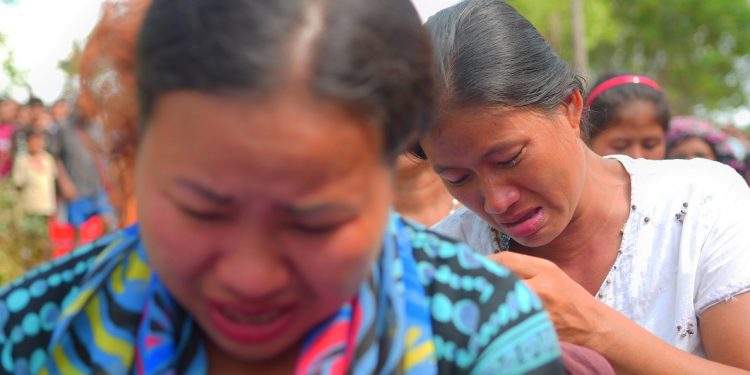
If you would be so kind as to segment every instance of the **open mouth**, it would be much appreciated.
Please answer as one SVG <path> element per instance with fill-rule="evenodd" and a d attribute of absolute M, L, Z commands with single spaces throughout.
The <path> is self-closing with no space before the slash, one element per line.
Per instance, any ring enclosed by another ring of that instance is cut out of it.
<path fill-rule="evenodd" d="M 267 342 L 281 336 L 287 331 L 294 321 L 295 311 L 294 305 L 272 308 L 256 311 L 249 311 L 242 309 L 236 309 L 223 305 L 213 305 L 210 309 L 209 315 L 213 326 L 223 335 L 235 341 L 247 343 L 262 343 Z"/>

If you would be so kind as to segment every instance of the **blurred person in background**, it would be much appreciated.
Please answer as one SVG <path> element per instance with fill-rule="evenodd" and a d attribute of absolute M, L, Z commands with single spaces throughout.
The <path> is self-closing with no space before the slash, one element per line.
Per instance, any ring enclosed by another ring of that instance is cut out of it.
<path fill-rule="evenodd" d="M 47 109 L 43 101 L 39 98 L 32 95 L 27 101 L 26 105 L 29 109 L 29 125 L 33 126 L 37 121 L 40 116 L 47 113 Z"/>
<path fill-rule="evenodd" d="M 426 226 L 431 226 L 456 210 L 460 205 L 448 192 L 439 177 L 432 169 L 429 163 L 411 154 L 407 153 L 398 157 L 396 168 L 396 195 L 394 209 L 404 217 Z"/>
<path fill-rule="evenodd" d="M 9 98 L 5 98 L 0 101 L 0 179 L 3 179 L 9 175 L 13 162 L 14 154 L 13 145 L 14 135 L 16 131 L 16 115 L 18 111 L 18 104 L 13 100 Z"/>
<path fill-rule="evenodd" d="M 70 109 L 68 103 L 65 98 L 60 98 L 54 102 L 50 110 L 50 113 L 54 122 L 58 124 L 63 123 L 67 119 L 70 114 Z"/>
<path fill-rule="evenodd" d="M 27 152 L 18 155 L 15 159 L 12 172 L 12 182 L 20 193 L 19 205 L 25 220 L 29 222 L 24 227 L 33 229 L 35 233 L 24 233 L 28 236 L 43 237 L 47 238 L 47 230 L 50 218 L 56 213 L 55 181 L 57 174 L 57 169 L 54 157 L 45 150 L 46 133 L 38 129 L 30 129 L 26 137 Z M 39 243 L 39 238 L 26 238 L 31 243 Z M 46 254 L 43 258 L 48 258 L 50 254 Z"/>
<path fill-rule="evenodd" d="M 748 168 L 743 159 L 737 157 L 733 148 L 730 137 L 723 131 L 707 121 L 699 118 L 687 116 L 674 116 L 670 123 L 670 128 L 667 134 L 667 159 L 686 159 L 701 158 L 720 162 L 730 166 L 744 176 Z"/>
<path fill-rule="evenodd" d="M 59 129 L 53 120 L 52 116 L 46 111 L 38 114 L 34 119 L 27 133 L 27 135 L 33 132 L 39 132 L 43 134 L 45 138 L 45 150 L 51 154 L 55 155 L 59 153 L 60 141 L 58 133 L 59 133 Z"/>
<path fill-rule="evenodd" d="M 26 152 L 26 143 L 25 139 L 27 132 L 31 127 L 33 122 L 32 119 L 32 113 L 31 108 L 27 103 L 18 107 L 15 124 L 16 124 L 16 131 L 13 137 L 13 146 L 14 154 L 17 154 Z"/>
<path fill-rule="evenodd" d="M 96 117 L 89 118 L 86 114 L 87 103 L 79 98 L 77 108 L 67 121 L 61 127 L 59 131 L 59 148 L 56 156 L 58 160 L 61 192 L 66 204 L 67 220 L 74 228 L 76 233 L 76 241 L 80 240 L 80 230 L 84 223 L 95 215 L 100 217 L 106 226 L 105 231 L 110 231 L 117 228 L 115 212 L 109 202 L 107 191 L 110 184 L 106 170 L 107 157 L 105 136 L 101 124 Z"/>
<path fill-rule="evenodd" d="M 589 145 L 593 151 L 602 156 L 617 154 L 627 155 L 635 159 L 640 158 L 658 160 L 664 158 L 666 150 L 665 135 L 669 125 L 670 109 L 666 98 L 659 85 L 651 79 L 642 75 L 609 73 L 599 77 L 590 89 L 585 101 L 589 125 Z"/>

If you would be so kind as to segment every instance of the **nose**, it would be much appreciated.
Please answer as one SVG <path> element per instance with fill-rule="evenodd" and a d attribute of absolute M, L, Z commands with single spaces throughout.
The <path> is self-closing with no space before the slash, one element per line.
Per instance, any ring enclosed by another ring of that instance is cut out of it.
<path fill-rule="evenodd" d="M 630 156 L 634 159 L 642 158 L 644 157 L 644 153 L 643 149 L 639 146 L 634 146 L 630 148 L 629 152 L 629 156 Z"/>
<path fill-rule="evenodd" d="M 482 190 L 484 202 L 484 209 L 487 214 L 496 215 L 502 214 L 508 210 L 508 208 L 518 201 L 520 197 L 520 192 L 518 188 L 512 185 L 504 183 L 494 183 L 488 180 L 484 180 L 482 185 Z"/>
<path fill-rule="evenodd" d="M 257 300 L 270 298 L 284 290 L 290 283 L 290 277 L 292 273 L 282 251 L 278 247 L 279 242 L 272 239 L 272 232 L 254 225 L 258 229 L 252 229 L 247 226 L 237 228 L 234 233 L 222 244 L 226 247 L 222 250 L 216 269 L 216 277 L 221 287 L 236 297 L 249 300 Z"/>

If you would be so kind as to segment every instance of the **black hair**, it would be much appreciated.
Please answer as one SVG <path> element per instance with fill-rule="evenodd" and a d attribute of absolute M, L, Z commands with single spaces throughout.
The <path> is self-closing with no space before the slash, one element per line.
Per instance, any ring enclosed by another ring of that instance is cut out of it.
<path fill-rule="evenodd" d="M 506 106 L 524 108 L 549 113 L 559 107 L 574 90 L 583 93 L 583 80 L 566 62 L 559 58 L 533 25 L 508 4 L 498 0 L 466 0 L 439 12 L 428 19 L 425 25 L 431 35 L 436 59 L 437 80 L 441 93 L 442 106 Z M 427 156 L 418 148 L 411 151 L 423 158 Z"/>
<path fill-rule="evenodd" d="M 32 96 L 27 100 L 26 106 L 31 107 L 40 106 L 44 107 L 44 103 L 40 98 Z"/>
<path fill-rule="evenodd" d="M 46 134 L 44 130 L 31 128 L 25 131 L 26 139 L 28 139 L 34 137 L 38 137 L 45 138 Z"/>
<path fill-rule="evenodd" d="M 383 136 L 385 156 L 391 161 L 412 141 L 424 133 L 432 120 L 435 93 L 432 55 L 429 40 L 410 1 L 406 0 L 284 0 L 155 0 L 146 14 L 138 40 L 136 65 L 139 103 L 144 127 L 159 97 L 171 91 L 187 89 L 220 94 L 248 93 L 262 97 L 282 88 L 295 64 L 291 55 L 304 49 L 304 84 L 315 94 L 337 102 L 377 127 Z M 322 17 L 321 28 L 307 45 L 298 46 L 300 31 L 315 11 Z"/>
<path fill-rule="evenodd" d="M 640 84 L 623 84 L 608 89 L 598 94 L 588 106 L 587 113 L 591 141 L 598 134 L 619 120 L 620 112 L 620 108 L 625 105 L 634 101 L 641 100 L 648 101 L 654 104 L 656 111 L 656 120 L 661 126 L 665 133 L 668 129 L 671 116 L 669 105 L 666 97 L 662 91 L 646 85 Z M 627 75 L 622 73 L 608 73 L 599 77 L 595 82 L 589 91 L 589 93 L 593 92 L 598 86 L 611 79 L 620 76 Z M 591 100 L 587 97 L 586 101 Z"/>

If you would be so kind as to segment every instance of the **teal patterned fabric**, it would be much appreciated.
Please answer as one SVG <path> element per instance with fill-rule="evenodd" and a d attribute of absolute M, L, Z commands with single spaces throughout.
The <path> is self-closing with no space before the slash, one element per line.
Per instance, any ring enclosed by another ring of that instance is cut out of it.
<path fill-rule="evenodd" d="M 0 374 L 46 373 L 50 364 L 69 359 L 59 347 L 75 354 L 76 368 L 88 368 L 90 372 L 103 371 L 102 367 L 91 363 L 97 350 L 111 356 L 115 348 L 99 348 L 93 334 L 70 335 L 75 329 L 75 321 L 100 320 L 108 334 L 119 339 L 146 340 L 152 332 L 144 333 L 138 323 L 142 316 L 141 306 L 152 309 L 157 306 L 167 312 L 155 320 L 164 325 L 163 315 L 172 317 L 169 329 L 158 333 L 173 336 L 174 348 L 168 358 L 175 373 L 199 373 L 206 368 L 195 361 L 205 361 L 200 330 L 189 317 L 154 280 L 130 280 L 127 276 L 141 274 L 146 263 L 137 226 L 116 233 L 35 270 L 0 289 Z M 435 367 L 440 374 L 563 374 L 556 334 L 537 296 L 505 268 L 474 253 L 464 245 L 438 235 L 393 215 L 384 240 L 399 254 L 412 254 L 395 262 L 393 257 L 383 256 L 373 270 L 390 269 L 421 285 L 423 293 L 405 295 L 412 300 L 405 306 L 423 306 L 431 321 L 431 337 L 421 338 L 422 343 L 431 340 Z M 134 357 L 116 368 L 108 368 L 108 373 L 142 373 L 143 368 Z M 98 303 L 94 311 L 88 305 L 77 310 L 74 305 L 87 293 L 96 294 Z M 392 368 L 386 373 L 404 373 L 408 366 L 386 366 L 382 363 L 377 368 Z M 106 280 L 98 290 L 85 290 L 92 280 Z M 402 284 L 375 283 L 368 279 L 367 284 L 387 288 L 398 287 Z M 394 317 L 394 311 L 377 311 L 377 318 L 383 313 Z M 378 361 L 391 361 L 392 355 L 382 355 Z M 390 327 L 377 327 L 376 332 L 387 332 Z M 129 358 L 128 350 L 123 349 L 122 358 Z M 359 367 L 355 361 L 348 372 Z M 373 360 L 371 355 L 356 360 Z M 160 290 L 155 299 L 150 293 Z M 118 296 L 107 288 L 117 289 Z M 97 311 L 86 319 L 87 312 Z M 150 305 L 143 301 L 155 301 Z"/>

